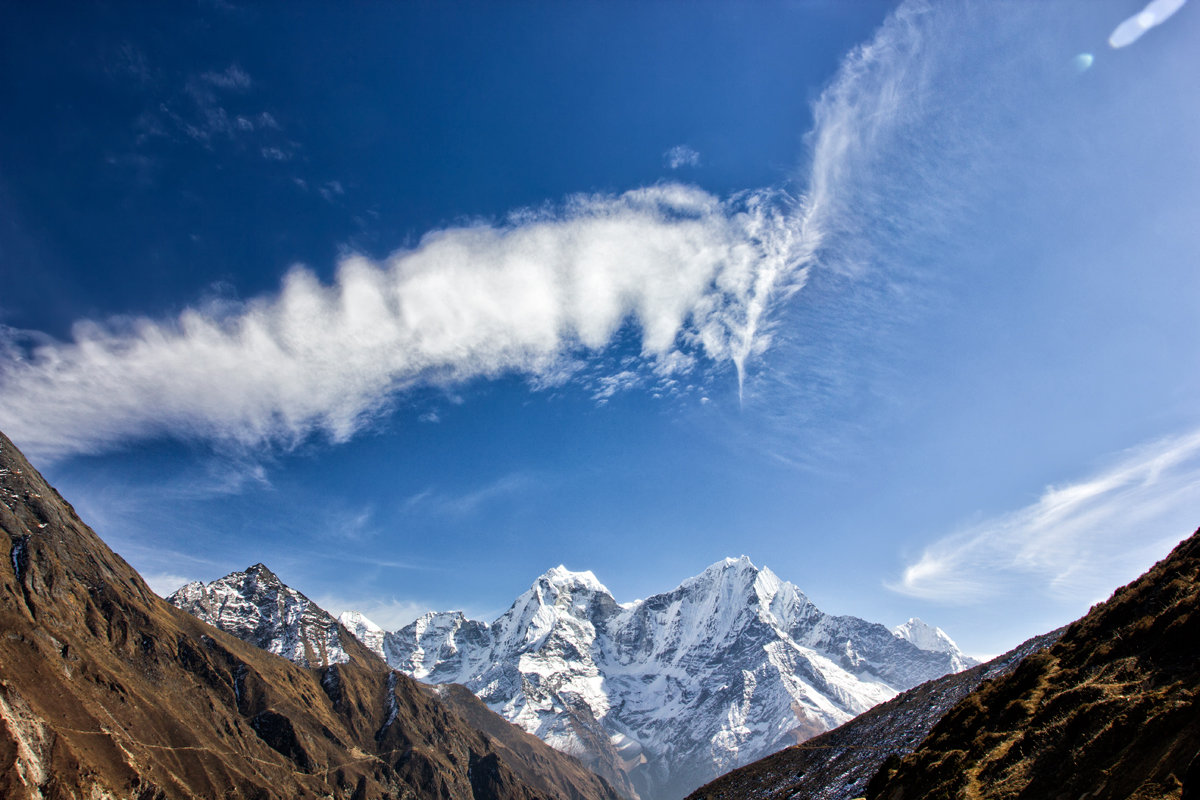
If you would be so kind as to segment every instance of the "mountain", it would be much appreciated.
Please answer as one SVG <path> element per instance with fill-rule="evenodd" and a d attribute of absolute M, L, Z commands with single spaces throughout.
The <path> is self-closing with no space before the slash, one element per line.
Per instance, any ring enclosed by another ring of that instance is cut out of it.
<path fill-rule="evenodd" d="M 976 666 L 979 662 L 973 658 L 964 656 L 950 637 L 940 628 L 929 625 L 918 618 L 910 618 L 907 622 L 892 629 L 894 634 L 912 643 L 922 650 L 951 654 L 952 671 L 957 672 Z"/>
<path fill-rule="evenodd" d="M 899 800 L 918 797 L 1025 798 L 1176 798 L 1192 800 L 1200 795 L 1200 531 L 1196 531 L 1142 577 L 1120 589 L 1067 629 L 1055 646 L 1026 658 L 1012 674 L 985 683 L 945 714 L 913 753 L 885 764 L 867 786 L 869 800 Z"/>
<path fill-rule="evenodd" d="M 216 798 L 235 800 L 431 798 L 617 800 L 613 790 L 573 761 L 460 698 L 448 698 L 390 669 L 344 630 L 336 640 L 345 659 L 324 667 L 301 667 L 222 632 L 158 598 L 131 567 L 104 545 L 4 436 L 0 436 L 0 573 L 0 796 L 14 800 L 71 798 L 161 800 Z M 301 655 L 312 664 L 322 649 L 311 642 Z M 325 661 L 333 649 L 325 639 Z"/>
<path fill-rule="evenodd" d="M 564 752 L 571 753 L 623 791 L 646 800 L 676 799 L 724 772 L 835 727 L 901 691 L 965 665 L 965 656 L 947 639 L 938 639 L 938 650 L 924 649 L 878 624 L 822 613 L 794 586 L 743 558 L 720 561 L 668 593 L 620 605 L 592 573 L 555 568 L 543 575 L 492 624 L 469 620 L 459 612 L 431 613 L 384 637 L 383 650 L 390 665 L 425 682 L 464 684 L 501 715 Z"/>
<path fill-rule="evenodd" d="M 338 622 L 300 593 L 283 584 L 265 565 L 259 563 L 242 572 L 235 572 L 218 581 L 207 584 L 192 581 L 166 599 L 173 605 L 241 639 L 305 667 L 324 667 L 349 661 L 349 656 L 342 647 Z"/>
<path fill-rule="evenodd" d="M 383 645 L 385 634 L 384 629 L 374 623 L 359 612 L 355 611 L 348 611 L 339 616 L 338 622 L 369 649 L 383 660 L 384 657 Z"/>
<path fill-rule="evenodd" d="M 690 795 L 687 800 L 754 798 L 758 800 L 786 800 L 793 797 L 808 800 L 849 800 L 863 796 L 869 781 L 889 758 L 905 755 L 915 750 L 934 725 L 947 711 L 985 681 L 1010 673 L 1028 655 L 1051 646 L 1066 628 L 1032 638 L 1006 654 L 962 672 L 949 674 L 914 687 L 831 731 L 723 775 Z"/>

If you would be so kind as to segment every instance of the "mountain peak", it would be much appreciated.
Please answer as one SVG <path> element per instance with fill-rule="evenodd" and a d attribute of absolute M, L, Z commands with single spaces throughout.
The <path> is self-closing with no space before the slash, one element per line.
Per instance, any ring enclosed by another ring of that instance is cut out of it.
<path fill-rule="evenodd" d="M 715 563 L 709 567 L 709 571 L 715 568 L 722 570 L 727 570 L 733 568 L 747 569 L 757 571 L 757 569 L 751 560 L 747 555 L 743 554 L 737 557 L 727 557 L 720 561 Z"/>
<path fill-rule="evenodd" d="M 540 576 L 537 582 L 543 582 L 557 588 L 580 588 L 607 594 L 611 594 L 607 588 L 601 583 L 590 570 L 586 571 L 576 572 L 567 569 L 564 565 L 560 564 Z"/>
<path fill-rule="evenodd" d="M 911 643 L 919 649 L 925 651 L 951 654 L 953 667 L 956 672 L 979 663 L 977 660 L 963 654 L 954 641 L 940 628 L 929 624 L 916 617 L 912 617 L 907 622 L 892 629 L 894 635 Z"/>
<path fill-rule="evenodd" d="M 280 582 L 278 576 L 263 563 L 259 562 L 245 569 L 243 573 L 249 576 L 254 576 L 262 580 L 269 581 Z"/>

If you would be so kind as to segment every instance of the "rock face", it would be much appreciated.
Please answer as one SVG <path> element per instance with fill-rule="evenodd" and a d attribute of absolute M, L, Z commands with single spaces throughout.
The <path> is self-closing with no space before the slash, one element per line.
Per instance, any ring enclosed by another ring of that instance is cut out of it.
<path fill-rule="evenodd" d="M 167 598 L 168 602 L 202 620 L 243 640 L 305 667 L 324 667 L 349 661 L 349 656 L 341 646 L 338 623 L 301 593 L 285 585 L 264 565 L 259 563 L 242 572 L 237 572 L 207 584 L 192 581 Z"/>
<path fill-rule="evenodd" d="M 733 771 L 696 790 L 687 800 L 708 800 L 746 798 L 761 800 L 788 800 L 793 797 L 808 800 L 849 800 L 862 797 L 871 778 L 888 759 L 913 752 L 941 717 L 982 683 L 1012 672 L 1026 656 L 1051 646 L 1066 628 L 1033 638 L 988 663 L 923 683 L 874 708 L 835 729 Z"/>
<path fill-rule="evenodd" d="M 1152 569 L 1070 626 L 1053 647 L 1027 657 L 1012 674 L 984 684 L 945 714 L 915 752 L 885 764 L 867 786 L 870 800 L 953 797 L 990 798 L 1200 798 L 1200 599 L 1200 534 L 1199 530 Z"/>
<path fill-rule="evenodd" d="M 431 689 L 391 670 L 345 631 L 337 638 L 346 660 L 323 668 L 302 668 L 208 625 L 161 600 L 126 563 L 107 548 L 1 433 L 0 438 L 0 653 L 0 795 L 8 800 L 73 798 L 163 800 L 202 798 L 281 800 L 296 798 L 464 798 L 508 800 L 616 798 L 612 789 L 570 759 L 493 718 L 480 717 L 499 737 L 465 721 L 481 708 L 440 700 Z"/>
<path fill-rule="evenodd" d="M 385 637 L 383 649 L 389 664 L 425 682 L 464 684 L 502 716 L 563 751 L 572 754 L 627 793 L 648 800 L 676 799 L 724 772 L 832 728 L 909 688 L 963 666 L 965 658 L 948 638 L 934 650 L 923 649 L 879 624 L 821 613 L 796 587 L 744 558 L 721 561 L 670 592 L 622 606 L 591 573 L 552 568 L 491 625 L 466 619 L 461 613 L 432 613 Z"/>

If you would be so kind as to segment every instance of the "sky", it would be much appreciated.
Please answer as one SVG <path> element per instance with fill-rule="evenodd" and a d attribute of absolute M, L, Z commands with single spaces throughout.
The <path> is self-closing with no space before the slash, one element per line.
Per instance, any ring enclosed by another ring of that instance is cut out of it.
<path fill-rule="evenodd" d="M 821 609 L 895 625 L 914 615 L 943 628 L 970 654 L 991 655 L 1075 618 L 1151 565 L 1200 524 L 1200 225 L 1200 10 L 1179 0 L 679 3 L 204 3 L 4 4 L 0 41 L 0 425 L 95 530 L 162 592 L 262 562 L 332 612 L 355 608 L 392 630 L 426 611 L 457 609 L 490 621 L 549 567 L 590 570 L 623 602 L 665 591 L 724 557 L 744 554 L 799 586 Z"/>

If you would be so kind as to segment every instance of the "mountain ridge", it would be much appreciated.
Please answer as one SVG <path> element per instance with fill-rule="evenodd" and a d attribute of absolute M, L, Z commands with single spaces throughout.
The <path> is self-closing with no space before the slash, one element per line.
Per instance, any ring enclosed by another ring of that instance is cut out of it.
<path fill-rule="evenodd" d="M 1013 671 L 1026 656 L 1050 646 L 1065 631 L 1065 627 L 1032 638 L 988 662 L 920 684 L 867 711 L 835 729 L 722 775 L 689 795 L 685 800 L 710 800 L 754 797 L 758 800 L 785 800 L 802 797 L 806 800 L 852 800 L 863 795 L 870 780 L 889 757 L 904 755 L 916 749 L 932 727 L 951 707 L 984 682 Z"/>
<path fill-rule="evenodd" d="M 0 765 L 0 797 L 24 800 L 89 797 L 93 800 L 181 800 L 200 797 L 234 800 L 339 799 L 376 800 L 400 796 L 438 800 L 617 799 L 613 789 L 566 757 L 519 732 L 511 747 L 463 721 L 466 714 L 481 713 L 477 706 L 460 712 L 422 685 L 392 670 L 346 632 L 340 642 L 349 659 L 323 668 L 303 668 L 208 625 L 160 599 L 125 561 L 108 548 L 4 435 L 0 434 L 0 615 Z"/>
<path fill-rule="evenodd" d="M 557 748 L 576 756 L 625 794 L 649 800 L 679 796 L 729 767 L 824 731 L 913 684 L 961 666 L 967 659 L 943 633 L 938 652 L 922 649 L 882 625 L 820 612 L 797 587 L 743 557 L 722 559 L 670 591 L 629 603 L 619 603 L 591 571 L 574 572 L 560 565 L 546 571 L 492 624 L 469 619 L 461 612 L 429 612 L 398 631 L 384 632 L 377 648 L 391 665 L 429 684 L 466 684 L 494 711 Z M 229 594 L 247 590 L 244 571 L 203 586 L 182 589 L 171 598 L 218 625 L 223 608 L 268 609 L 278 625 L 284 618 L 273 612 L 285 595 L 299 604 L 304 595 L 277 584 L 263 584 L 267 591 L 240 604 L 228 601 Z M 226 627 L 269 649 L 295 651 L 296 631 L 257 629 L 254 620 L 231 620 Z M 342 620 L 378 639 L 379 629 L 359 613 L 347 611 Z M 325 612 L 309 638 L 328 636 L 338 623 Z"/>
<path fill-rule="evenodd" d="M 951 644 L 952 652 L 929 652 L 878 624 L 822 612 L 795 586 L 743 556 L 718 561 L 672 590 L 629 603 L 618 603 L 594 574 L 555 567 L 540 576 L 491 624 L 468 619 L 460 612 L 432 612 L 384 638 L 384 652 L 390 665 L 424 681 L 465 684 L 501 715 L 562 750 L 573 753 L 601 775 L 623 774 L 644 800 L 677 797 L 729 769 L 833 727 L 906 688 L 971 661 Z"/>

